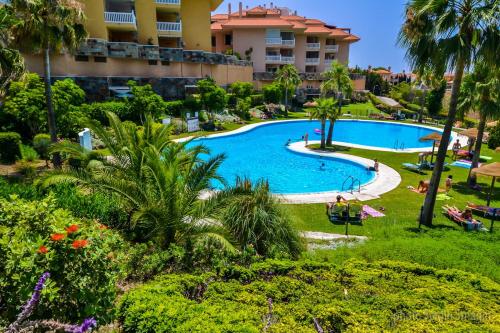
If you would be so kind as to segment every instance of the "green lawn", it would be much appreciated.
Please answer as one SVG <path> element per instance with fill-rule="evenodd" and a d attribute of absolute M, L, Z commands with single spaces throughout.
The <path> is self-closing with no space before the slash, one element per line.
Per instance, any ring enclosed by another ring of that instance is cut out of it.
<path fill-rule="evenodd" d="M 434 226 L 430 228 L 424 227 L 419 231 L 417 220 L 424 196 L 407 190 L 408 185 L 416 187 L 419 180 L 430 179 L 431 170 L 422 175 L 403 169 L 400 165 L 405 162 L 417 162 L 418 154 L 382 152 L 348 148 L 344 148 L 342 152 L 372 159 L 377 158 L 382 163 L 389 165 L 401 174 L 402 182 L 398 188 L 376 200 L 365 202 L 375 208 L 384 207 L 386 218 L 370 218 L 364 221 L 362 226 L 349 225 L 349 233 L 355 235 L 367 235 L 370 240 L 364 244 L 351 248 L 346 247 L 336 250 L 319 250 L 307 253 L 304 257 L 335 262 L 340 262 L 353 257 L 369 260 L 388 259 L 409 261 L 426 264 L 440 268 L 456 268 L 481 273 L 500 282 L 500 247 L 499 238 L 500 221 L 493 235 L 487 232 L 466 232 L 448 219 L 440 212 L 443 204 L 455 205 L 462 209 L 468 201 L 484 204 L 487 194 L 470 190 L 465 186 L 468 169 L 453 167 L 444 172 L 442 182 L 451 173 L 454 177 L 454 187 L 450 194 L 453 198 L 447 201 L 440 201 L 436 203 Z M 334 225 L 328 221 L 323 203 L 311 205 L 285 205 L 286 209 L 290 214 L 296 227 L 301 230 L 337 233 L 345 233 L 345 225 Z M 493 161 L 500 161 L 499 156 L 484 145 L 482 154 L 494 157 Z M 480 186 L 489 188 L 491 179 L 479 177 Z M 500 194 L 495 190 L 492 206 L 500 206 Z M 483 221 L 488 228 L 490 221 Z"/>

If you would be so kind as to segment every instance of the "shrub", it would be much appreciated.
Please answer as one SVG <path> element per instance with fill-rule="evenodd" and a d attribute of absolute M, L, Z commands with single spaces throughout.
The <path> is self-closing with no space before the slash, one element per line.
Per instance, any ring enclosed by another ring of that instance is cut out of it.
<path fill-rule="evenodd" d="M 249 113 L 251 106 L 251 102 L 250 98 L 244 98 L 246 99 L 238 98 L 235 109 L 236 113 L 241 119 L 246 120 L 250 120 L 251 118 L 250 111 Z"/>
<path fill-rule="evenodd" d="M 282 90 L 283 90 L 281 86 L 277 84 L 271 84 L 263 87 L 263 89 L 262 89 L 265 102 L 268 103 L 278 104 L 281 102 L 282 96 Z"/>
<path fill-rule="evenodd" d="M 12 132 L 0 132 L 0 162 L 5 163 L 15 163 L 16 159 L 21 157 L 20 146 L 21 141 L 21 137 L 18 133 Z"/>
<path fill-rule="evenodd" d="M 33 162 L 38 159 L 39 159 L 39 156 L 36 150 L 29 146 L 21 144 L 20 146 L 21 156 L 24 161 L 29 162 Z"/>
<path fill-rule="evenodd" d="M 230 92 L 237 98 L 244 99 L 250 96 L 252 93 L 254 89 L 253 84 L 250 82 L 235 82 L 230 85 Z"/>
<path fill-rule="evenodd" d="M 165 114 L 166 112 L 166 103 L 161 96 L 154 92 L 152 86 L 148 84 L 140 86 L 134 81 L 129 81 L 128 84 L 131 90 L 133 97 L 128 100 L 130 111 L 129 118 L 125 119 L 137 122 L 143 119 L 145 115 L 150 114 L 156 119 Z"/>
<path fill-rule="evenodd" d="M 185 107 L 183 101 L 169 101 L 171 102 L 166 102 L 165 105 L 166 113 L 169 115 L 176 117 L 180 117 Z"/>
<path fill-rule="evenodd" d="M 50 158 L 49 154 L 49 150 L 51 143 L 51 139 L 49 134 L 38 134 L 34 137 L 33 142 L 33 147 L 41 158 L 45 160 L 47 162 Z"/>
<path fill-rule="evenodd" d="M 278 261 L 274 260 L 254 264 L 248 267 L 228 266 L 216 274 L 187 275 L 175 274 L 164 275 L 152 282 L 132 289 L 124 295 L 119 304 L 117 317 L 125 332 L 262 332 L 265 325 L 269 332 L 316 332 L 313 318 L 324 332 L 448 332 L 488 331 L 495 326 L 498 307 L 497 300 L 500 286 L 491 280 L 472 274 L 454 270 L 439 270 L 415 264 L 385 261 L 370 263 L 363 261 L 349 261 L 338 267 L 327 263 Z"/>
<path fill-rule="evenodd" d="M 130 108 L 126 102 L 120 101 L 108 101 L 106 102 L 95 103 L 89 104 L 85 104 L 80 107 L 81 112 L 88 118 L 97 120 L 102 123 L 108 125 L 108 119 L 105 113 L 111 112 L 117 114 L 120 118 L 125 119 L 131 119 L 131 113 Z"/>
<path fill-rule="evenodd" d="M 488 147 L 491 149 L 495 149 L 498 147 L 500 147 L 500 123 L 498 123 L 495 127 L 490 130 L 489 134 Z"/>
<path fill-rule="evenodd" d="M 28 201 L 12 196 L 10 200 L 0 199 L 0 226 L 2 233 L 0 240 L 0 252 L 2 259 L 0 263 L 0 285 L 10 287 L 0 289 L 0 297 L 5 305 L 0 310 L 0 317 L 12 320 L 17 313 L 20 304 L 30 296 L 32 286 L 43 272 L 51 273 L 50 282 L 43 294 L 40 308 L 32 319 L 43 318 L 51 318 L 64 321 L 78 321 L 90 316 L 94 316 L 103 323 L 113 319 L 111 310 L 116 294 L 116 282 L 120 272 L 116 249 L 120 249 L 122 242 L 116 234 L 95 222 L 87 222 L 76 219 L 66 210 L 58 209 L 54 199 L 50 197 L 40 201 Z"/>
<path fill-rule="evenodd" d="M 263 105 L 265 101 L 264 96 L 263 94 L 255 94 L 250 96 L 252 104 L 252 107 L 262 106 Z"/>

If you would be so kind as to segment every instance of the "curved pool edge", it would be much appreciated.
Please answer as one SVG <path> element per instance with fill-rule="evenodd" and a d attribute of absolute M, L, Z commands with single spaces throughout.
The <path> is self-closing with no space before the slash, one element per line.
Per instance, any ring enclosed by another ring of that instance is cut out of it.
<path fill-rule="evenodd" d="M 347 200 L 353 200 L 366 201 L 376 199 L 381 195 L 389 192 L 398 187 L 402 180 L 400 174 L 395 170 L 384 164 L 379 163 L 379 171 L 371 181 L 361 186 L 361 192 L 351 194 L 350 192 L 334 191 L 313 193 L 291 194 L 274 194 L 282 203 L 289 204 L 302 204 L 325 203 L 334 201 L 335 197 L 340 194 Z M 287 147 L 291 151 L 302 154 L 315 156 L 335 158 L 346 160 L 368 167 L 373 166 L 373 160 L 347 154 L 328 152 L 318 152 L 312 151 L 305 147 L 303 142 L 296 142 Z"/>
<path fill-rule="evenodd" d="M 196 137 L 192 136 L 174 140 L 176 142 L 184 142 L 193 139 L 208 139 L 231 136 L 241 134 L 252 130 L 258 127 L 281 123 L 294 122 L 308 121 L 311 119 L 304 118 L 299 119 L 294 119 L 267 121 L 245 125 L 237 129 L 231 131 Z M 395 149 L 373 146 L 362 145 L 349 143 L 348 142 L 334 141 L 334 144 L 352 148 L 356 148 L 368 150 L 381 151 L 399 153 L 405 153 L 428 152 L 432 151 L 432 147 L 420 148 L 399 149 Z M 393 121 L 380 121 L 364 119 L 340 119 L 336 121 L 363 122 L 384 123 L 388 123 L 401 126 L 420 127 L 436 131 L 441 133 L 443 129 L 431 126 L 419 124 L 404 123 Z M 458 138 L 462 146 L 467 145 L 467 139 L 460 136 L 458 132 L 452 131 L 448 150 L 451 150 L 454 142 Z M 309 143 L 316 142 L 310 139 Z"/>

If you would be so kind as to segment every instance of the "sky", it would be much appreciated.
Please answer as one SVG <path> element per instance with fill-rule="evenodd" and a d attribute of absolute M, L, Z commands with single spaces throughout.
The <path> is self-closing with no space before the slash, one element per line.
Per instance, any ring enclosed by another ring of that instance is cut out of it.
<path fill-rule="evenodd" d="M 397 46 L 397 36 L 404 19 L 404 7 L 407 0 L 273 0 L 274 5 L 286 7 L 298 11 L 298 15 L 319 19 L 329 24 L 352 29 L 352 33 L 360 37 L 360 41 L 351 45 L 349 66 L 353 67 L 357 65 L 365 69 L 371 64 L 374 68 L 379 66 L 386 67 L 391 66 L 393 72 L 409 71 L 405 58 L 405 50 Z M 224 0 L 223 4 L 214 13 L 227 13 L 228 3 L 232 3 L 233 12 L 238 10 L 238 0 Z M 270 0 L 244 0 L 243 3 L 244 9 L 247 5 L 251 8 L 265 3 L 269 8 Z"/>

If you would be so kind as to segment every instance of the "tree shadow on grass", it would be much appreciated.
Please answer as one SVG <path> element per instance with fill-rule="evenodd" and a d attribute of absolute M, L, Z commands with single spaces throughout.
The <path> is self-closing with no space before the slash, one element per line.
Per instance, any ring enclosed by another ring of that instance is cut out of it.
<path fill-rule="evenodd" d="M 467 182 L 458 182 L 453 185 L 453 190 L 463 195 L 474 195 L 478 200 L 483 201 L 487 200 L 491 185 L 486 183 L 478 183 L 481 190 L 477 190 L 473 189 L 468 186 Z M 491 200 L 494 201 L 500 200 L 500 194 L 498 190 L 494 187 L 492 195 Z"/>
<path fill-rule="evenodd" d="M 351 150 L 351 148 L 343 146 L 338 146 L 336 145 L 332 146 L 328 146 L 324 148 L 326 149 L 321 149 L 320 150 L 319 145 L 308 145 L 307 148 L 313 151 L 318 152 L 347 152 Z"/>

